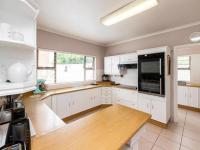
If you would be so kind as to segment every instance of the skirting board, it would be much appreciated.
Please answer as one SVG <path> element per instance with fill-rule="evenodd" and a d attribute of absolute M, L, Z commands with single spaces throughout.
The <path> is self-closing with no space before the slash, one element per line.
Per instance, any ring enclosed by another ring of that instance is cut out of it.
<path fill-rule="evenodd" d="M 181 108 L 189 110 L 196 112 L 200 112 L 200 108 L 197 108 L 189 106 L 182 105 L 178 104 L 178 108 Z"/>
<path fill-rule="evenodd" d="M 155 120 L 151 119 L 148 121 L 148 122 L 155 125 L 165 129 L 167 128 L 168 124 L 165 124 Z"/>

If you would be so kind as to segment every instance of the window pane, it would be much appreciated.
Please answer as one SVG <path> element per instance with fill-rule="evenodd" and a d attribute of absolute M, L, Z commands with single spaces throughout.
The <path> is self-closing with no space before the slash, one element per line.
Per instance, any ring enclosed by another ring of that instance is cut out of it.
<path fill-rule="evenodd" d="M 80 55 L 69 54 L 61 53 L 57 53 L 57 57 L 56 74 L 56 79 L 57 83 L 68 82 L 80 81 L 84 81 L 84 56 Z"/>
<path fill-rule="evenodd" d="M 187 69 L 191 68 L 190 67 L 190 56 L 181 56 L 179 57 L 178 58 L 178 68 Z"/>
<path fill-rule="evenodd" d="M 38 67 L 54 67 L 54 52 L 48 51 L 39 50 L 38 53 Z"/>
<path fill-rule="evenodd" d="M 94 57 L 90 57 L 86 56 L 86 68 L 94 68 Z"/>
<path fill-rule="evenodd" d="M 94 77 L 94 70 L 86 70 L 86 80 L 95 80 Z"/>
<path fill-rule="evenodd" d="M 37 78 L 40 79 L 45 79 L 46 81 L 46 83 L 54 83 L 54 77 L 55 79 L 54 75 L 55 76 L 54 74 L 54 70 L 48 70 L 44 69 L 46 70 L 38 69 L 37 72 Z"/>
<path fill-rule="evenodd" d="M 178 81 L 188 81 L 186 82 L 190 81 L 190 70 L 178 70 Z"/>

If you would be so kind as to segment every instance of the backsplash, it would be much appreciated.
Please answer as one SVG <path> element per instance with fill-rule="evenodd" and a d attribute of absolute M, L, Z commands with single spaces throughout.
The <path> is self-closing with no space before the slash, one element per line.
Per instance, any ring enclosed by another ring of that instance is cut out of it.
<path fill-rule="evenodd" d="M 119 83 L 123 85 L 132 86 L 138 86 L 138 70 L 136 69 L 127 69 L 127 73 L 126 74 L 125 73 L 123 77 L 119 76 L 111 76 L 111 81 L 116 81 L 114 82 Z"/>

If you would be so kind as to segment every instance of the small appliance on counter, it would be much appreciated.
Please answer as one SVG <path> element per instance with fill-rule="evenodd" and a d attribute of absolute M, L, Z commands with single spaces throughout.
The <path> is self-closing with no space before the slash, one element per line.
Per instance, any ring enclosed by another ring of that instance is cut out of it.
<path fill-rule="evenodd" d="M 107 75 L 103 74 L 102 77 L 102 81 L 109 81 L 109 75 Z"/>
<path fill-rule="evenodd" d="M 42 79 L 38 79 L 37 81 L 36 90 L 35 89 L 34 94 L 39 94 L 43 93 L 47 91 L 47 88 L 45 84 L 46 80 Z"/>
<path fill-rule="evenodd" d="M 0 149 L 6 150 L 10 150 L 14 149 L 19 150 L 30 150 L 31 148 L 31 137 L 30 126 L 30 122 L 26 115 L 25 111 L 25 107 L 21 99 L 22 97 L 22 95 L 15 95 L 11 96 L 6 96 L 3 103 L 2 103 L 0 115 L 0 140 L 1 138 L 0 145 Z"/>

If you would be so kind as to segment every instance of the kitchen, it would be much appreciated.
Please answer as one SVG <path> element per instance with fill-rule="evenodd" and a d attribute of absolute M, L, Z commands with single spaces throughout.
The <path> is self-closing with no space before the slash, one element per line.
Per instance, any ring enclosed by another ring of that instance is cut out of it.
<path fill-rule="evenodd" d="M 198 126 L 200 119 L 199 111 L 200 107 L 198 62 L 200 45 L 199 22 L 199 2 L 194 0 L 187 2 L 158 0 L 136 0 L 116 1 L 112 0 L 99 2 L 95 1 L 83 2 L 79 0 L 74 1 L 70 0 L 57 2 L 53 0 L 49 1 L 43 0 L 1 0 L 0 7 L 0 100 L 1 104 L 0 133 L 0 148 L 5 150 L 10 148 L 21 149 L 98 149 L 164 150 L 168 149 L 195 150 L 199 149 L 199 141 L 200 133 Z M 175 13 L 181 4 L 183 9 Z M 171 8 L 168 18 L 165 12 Z M 131 9 L 131 14 L 125 14 Z M 184 20 L 182 15 L 188 16 Z M 170 14 L 175 16 L 169 18 Z"/>

